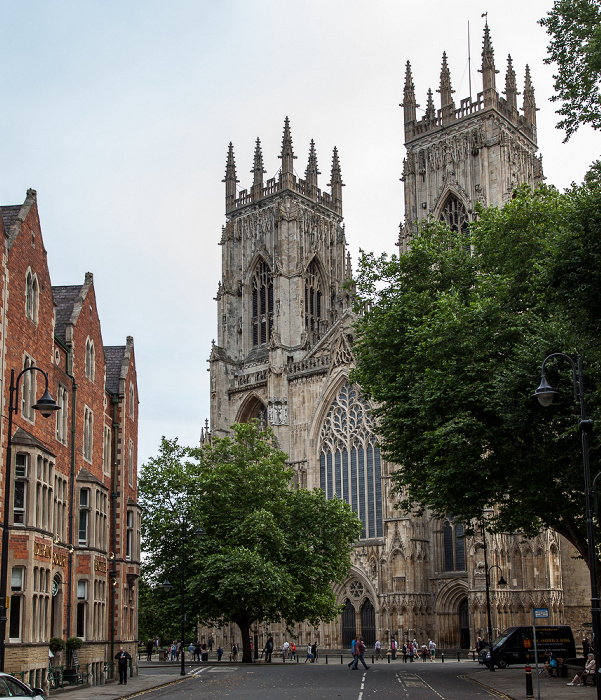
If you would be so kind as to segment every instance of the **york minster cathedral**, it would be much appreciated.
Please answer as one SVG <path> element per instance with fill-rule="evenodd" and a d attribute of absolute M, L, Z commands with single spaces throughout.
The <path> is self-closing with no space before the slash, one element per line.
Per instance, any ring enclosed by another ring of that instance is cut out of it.
<path fill-rule="evenodd" d="M 296 174 L 291 124 L 285 118 L 278 175 L 266 181 L 260 139 L 256 139 L 251 187 L 239 190 L 233 146 L 228 149 L 225 178 L 226 222 L 222 230 L 222 277 L 217 291 L 218 333 L 210 354 L 211 435 L 224 436 L 232 424 L 257 418 L 270 424 L 294 471 L 297 487 L 323 489 L 328 498 L 339 497 L 349 502 L 363 523 L 363 532 L 352 553 L 352 568 L 347 581 L 335 590 L 343 611 L 338 620 L 315 628 L 297 625 L 297 645 L 316 640 L 323 649 L 348 647 L 355 634 L 361 634 L 369 648 L 378 638 L 385 648 L 395 640 L 433 638 L 441 648 L 472 649 L 478 636 L 487 637 L 484 550 L 486 544 L 489 567 L 496 566 L 490 578 L 493 636 L 509 625 L 529 624 L 533 607 L 549 607 L 551 624 L 570 624 L 578 635 L 587 616 L 587 572 L 570 544 L 548 529 L 530 541 L 514 534 L 465 537 L 461 523 L 399 514 L 389 480 L 396 467 L 381 458 L 370 405 L 348 378 L 353 362 L 352 272 L 343 223 L 341 157 L 333 148 L 327 191 L 320 188 L 315 143 L 309 143 L 304 179 Z M 482 91 L 455 104 L 446 55 L 442 57 L 438 107 L 428 90 L 423 115 L 418 117 L 411 67 L 407 62 L 402 104 L 406 153 L 403 163 L 405 213 L 397 244 L 402 255 L 419 221 L 432 216 L 461 232 L 473 218 L 475 204 L 502 206 L 522 182 L 534 187 L 543 180 L 542 163 L 537 153 L 536 106 L 528 65 L 520 93 L 511 57 L 507 60 L 503 91 L 499 89 L 489 26 L 485 26 L 482 53 Z M 284 641 L 284 625 L 262 625 L 258 634 L 274 633 L 276 645 Z M 234 642 L 239 631 L 226 629 L 215 632 L 224 645 Z M 508 585 L 497 586 L 499 569 Z M 569 581 L 570 597 L 563 595 Z"/>

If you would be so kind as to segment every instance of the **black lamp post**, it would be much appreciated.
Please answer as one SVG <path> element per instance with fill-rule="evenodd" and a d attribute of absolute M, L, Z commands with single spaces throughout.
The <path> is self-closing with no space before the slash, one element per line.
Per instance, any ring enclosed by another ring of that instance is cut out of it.
<path fill-rule="evenodd" d="M 180 585 L 181 607 L 181 666 L 180 675 L 184 676 L 186 672 L 185 669 L 185 627 L 186 623 L 185 600 L 185 565 L 186 561 L 185 550 L 185 545 L 188 541 L 189 533 L 187 529 L 185 519 L 182 523 L 182 533 L 181 538 L 182 544 L 180 568 Z M 205 534 L 200 525 L 192 535 L 198 538 L 202 538 Z M 161 586 L 164 590 L 169 591 L 174 587 L 167 579 Z"/>
<path fill-rule="evenodd" d="M 491 613 L 490 590 L 490 571 L 496 568 L 502 573 L 497 584 L 499 586 L 507 586 L 507 581 L 503 578 L 502 569 L 497 565 L 492 565 L 488 567 L 487 549 L 486 534 L 483 525 L 482 527 L 485 574 L 485 581 L 486 603 L 487 610 L 488 640 L 490 651 L 490 658 L 489 671 L 494 672 L 494 665 L 492 651 L 492 624 Z"/>
<path fill-rule="evenodd" d="M 534 394 L 541 404 L 546 407 L 550 405 L 555 397 L 559 393 L 548 384 L 545 374 L 545 365 L 549 359 L 558 357 L 568 360 L 572 369 L 574 392 L 574 397 L 580 406 L 580 419 L 578 425 L 581 435 L 584 477 L 587 530 L 588 560 L 590 577 L 592 625 L 594 637 L 594 651 L 597 673 L 598 674 L 601 655 L 601 615 L 597 575 L 597 561 L 595 549 L 593 510 L 594 494 L 591 485 L 589 457 L 589 437 L 593 423 L 591 419 L 587 418 L 584 400 L 584 389 L 582 359 L 578 353 L 575 363 L 570 356 L 563 353 L 554 353 L 545 358 L 541 367 L 541 382 Z M 597 699 L 601 700 L 601 676 L 597 675 Z"/>
<path fill-rule="evenodd" d="M 12 441 L 13 413 L 17 412 L 19 400 L 18 392 L 20 379 L 26 372 L 39 371 L 45 378 L 45 390 L 42 396 L 32 408 L 40 412 L 43 417 L 47 418 L 61 408 L 52 398 L 48 389 L 48 374 L 36 366 L 29 366 L 22 370 L 15 379 L 15 371 L 11 369 L 11 376 L 8 421 L 7 447 L 5 469 L 5 482 L 4 505 L 2 540 L 2 550 L 0 564 L 0 671 L 4 672 L 5 666 L 6 633 L 7 613 L 7 591 L 9 544 L 9 520 L 11 493 L 12 459 Z"/>

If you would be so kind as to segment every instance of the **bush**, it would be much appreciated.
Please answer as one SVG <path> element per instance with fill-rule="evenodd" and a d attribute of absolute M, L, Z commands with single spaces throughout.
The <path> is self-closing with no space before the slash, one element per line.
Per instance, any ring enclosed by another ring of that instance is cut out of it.
<path fill-rule="evenodd" d="M 53 654 L 55 654 L 60 651 L 64 650 L 66 647 L 66 642 L 61 638 L 54 637 L 49 640 L 49 647 Z"/>
<path fill-rule="evenodd" d="M 79 637 L 69 637 L 66 642 L 66 648 L 70 651 L 79 650 L 83 645 L 83 640 Z"/>

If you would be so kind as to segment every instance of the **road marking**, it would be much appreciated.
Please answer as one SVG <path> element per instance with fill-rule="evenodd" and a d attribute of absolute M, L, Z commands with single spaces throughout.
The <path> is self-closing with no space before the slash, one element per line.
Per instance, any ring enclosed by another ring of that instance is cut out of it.
<path fill-rule="evenodd" d="M 501 692 L 491 688 L 483 683 L 467 676 L 462 675 L 457 678 L 474 683 L 478 685 L 489 693 L 491 697 L 496 698 L 502 700 L 512 700 L 511 697 Z"/>

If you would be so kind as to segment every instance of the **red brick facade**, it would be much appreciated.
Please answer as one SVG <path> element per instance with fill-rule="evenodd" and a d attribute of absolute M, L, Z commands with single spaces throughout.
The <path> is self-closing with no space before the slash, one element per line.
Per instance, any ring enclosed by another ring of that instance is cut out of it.
<path fill-rule="evenodd" d="M 137 583 L 140 555 L 140 511 L 136 504 L 138 399 L 133 340 L 129 336 L 124 346 L 104 346 L 92 275 L 87 273 L 82 284 L 52 288 L 37 208 L 36 193 L 30 189 L 23 205 L 0 207 L 0 235 L 5 243 L 0 272 L 0 347 L 3 417 L 0 423 L 2 495 L 0 509 L 3 520 L 8 420 L 11 378 L 32 364 L 47 373 L 50 395 L 63 408 L 47 419 L 31 408 L 45 390 L 44 376 L 38 370 L 26 371 L 18 381 L 18 404 L 13 416 L 9 525 L 10 535 L 7 594 L 9 598 L 5 671 L 26 673 L 25 680 L 40 687 L 46 680 L 49 638 L 79 636 L 85 641 L 79 653 L 80 664 L 89 664 L 95 682 L 103 682 L 104 661 L 110 661 L 122 643 L 134 654 L 137 638 Z M 64 652 L 54 663 L 66 661 Z"/>

